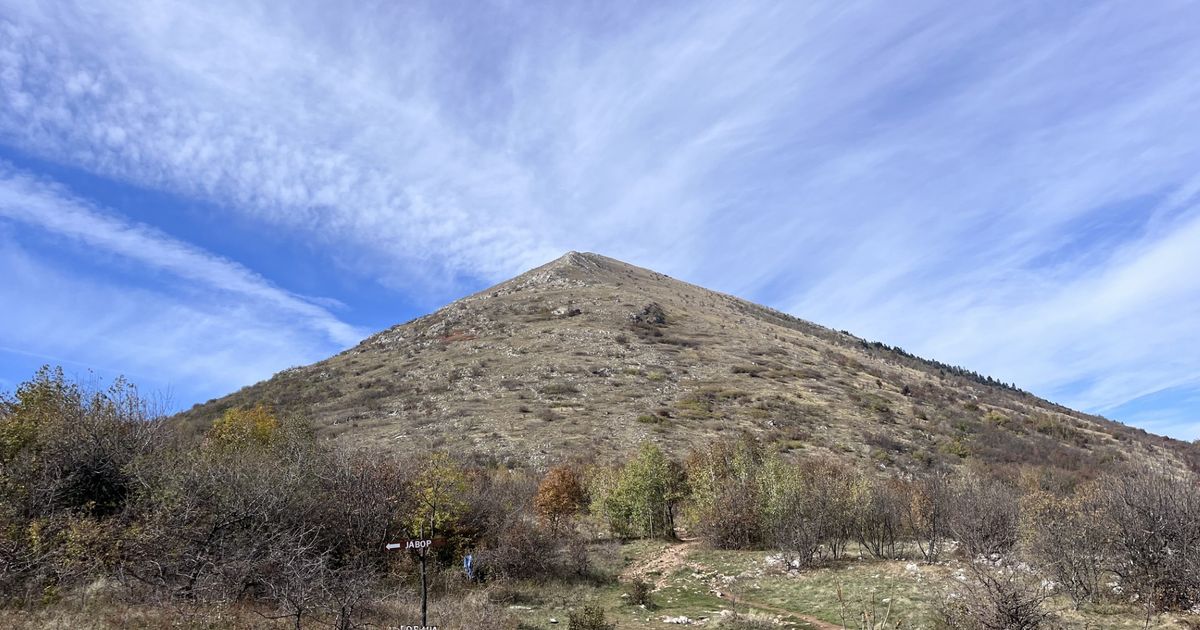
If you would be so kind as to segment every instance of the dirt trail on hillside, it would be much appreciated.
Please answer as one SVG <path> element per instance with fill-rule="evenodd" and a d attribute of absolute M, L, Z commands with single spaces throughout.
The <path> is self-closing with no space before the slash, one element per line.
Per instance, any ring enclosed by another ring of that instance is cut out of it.
<path fill-rule="evenodd" d="M 687 565 L 686 556 L 699 545 L 698 539 L 689 539 L 668 546 L 659 554 L 639 564 L 630 567 L 623 571 L 619 581 L 626 582 L 636 579 L 645 579 L 652 574 L 658 575 L 653 583 L 656 590 L 666 586 L 669 576 L 677 569 Z"/>
<path fill-rule="evenodd" d="M 656 575 L 654 586 L 655 590 L 663 588 L 669 583 L 669 577 L 677 568 L 686 567 L 698 572 L 709 572 L 708 568 L 687 558 L 691 551 L 699 547 L 700 543 L 699 539 L 692 538 L 667 546 L 663 551 L 647 560 L 626 569 L 619 578 L 623 583 L 639 578 L 645 580 L 651 573 Z M 746 606 L 791 618 L 804 623 L 817 630 L 845 630 L 844 626 L 827 622 L 815 617 L 743 597 L 737 597 L 721 590 L 715 585 L 710 585 L 710 592 L 719 598 L 735 605 Z"/>

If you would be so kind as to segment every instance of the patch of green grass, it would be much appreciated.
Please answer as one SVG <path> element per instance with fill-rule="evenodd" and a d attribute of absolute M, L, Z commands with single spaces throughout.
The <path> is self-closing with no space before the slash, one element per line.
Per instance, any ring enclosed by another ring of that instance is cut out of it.
<path fill-rule="evenodd" d="M 729 593 L 744 601 L 812 616 L 831 623 L 840 623 L 842 610 L 837 596 L 839 584 L 846 602 L 848 618 L 853 617 L 855 605 L 869 604 L 871 599 L 885 607 L 890 600 L 894 619 L 905 619 L 907 627 L 928 627 L 932 623 L 940 590 L 930 585 L 941 580 L 942 568 L 920 566 L 916 572 L 905 571 L 906 562 L 894 561 L 887 562 L 847 560 L 829 567 L 806 570 L 800 573 L 789 574 L 776 567 L 768 567 L 765 562 L 767 554 L 763 552 L 704 550 L 692 555 L 696 563 L 723 576 L 740 576 L 725 585 Z"/>

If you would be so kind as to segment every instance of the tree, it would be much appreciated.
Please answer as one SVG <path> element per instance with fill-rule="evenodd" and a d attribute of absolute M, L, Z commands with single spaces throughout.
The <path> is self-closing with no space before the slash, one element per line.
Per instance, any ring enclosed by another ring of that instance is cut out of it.
<path fill-rule="evenodd" d="M 814 462 L 791 468 L 781 463 L 773 467 L 778 471 L 773 474 L 777 497 L 770 503 L 771 507 L 767 510 L 769 531 L 776 547 L 789 556 L 791 566 L 806 566 L 815 562 L 823 550 L 836 559 L 843 553 L 847 542 L 853 535 L 855 526 L 854 493 L 855 477 L 849 470 L 828 462 Z"/>
<path fill-rule="evenodd" d="M 9 466 L 21 451 L 34 445 L 37 440 L 39 429 L 67 418 L 78 418 L 85 408 L 84 395 L 78 385 L 66 381 L 61 367 L 52 369 L 48 366 L 42 366 L 31 380 L 18 386 L 14 396 L 0 398 L 0 466 Z"/>
<path fill-rule="evenodd" d="M 761 445 L 754 437 L 744 436 L 738 439 L 716 441 L 703 449 L 690 455 L 686 465 L 690 492 L 689 527 L 714 547 L 728 549 L 744 549 L 756 547 L 764 541 L 763 512 L 775 491 L 775 483 L 765 477 L 764 458 Z"/>
<path fill-rule="evenodd" d="M 674 536 L 674 511 L 677 504 L 685 495 L 684 474 L 681 466 L 669 460 L 657 446 L 647 443 L 642 445 L 637 454 L 618 469 L 599 468 L 593 471 L 591 478 L 592 501 L 594 510 L 606 517 L 610 527 L 617 536 L 639 537 Z"/>
<path fill-rule="evenodd" d="M 409 533 L 421 540 L 432 540 L 436 533 L 457 520 L 467 507 L 463 499 L 468 489 L 466 477 L 461 467 L 445 452 L 434 452 L 414 480 L 414 492 L 415 504 L 408 518 Z M 428 547 L 423 547 L 420 551 L 421 608 L 422 626 L 427 625 L 427 596 L 428 590 L 427 565 Z"/>
<path fill-rule="evenodd" d="M 534 506 L 537 513 L 550 528 L 556 534 L 561 524 L 580 510 L 587 498 L 579 472 L 568 466 L 559 466 L 549 470 L 539 485 L 534 501 Z"/>

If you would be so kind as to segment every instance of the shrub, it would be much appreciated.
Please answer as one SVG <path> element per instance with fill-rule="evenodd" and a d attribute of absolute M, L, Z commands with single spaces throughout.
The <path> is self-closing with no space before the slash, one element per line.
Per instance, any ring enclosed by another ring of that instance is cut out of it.
<path fill-rule="evenodd" d="M 643 606 L 647 609 L 652 609 L 655 607 L 651 596 L 653 588 L 652 585 L 641 578 L 635 578 L 626 585 L 625 593 L 629 604 L 635 606 Z"/>
<path fill-rule="evenodd" d="M 947 526 L 950 535 L 961 544 L 964 551 L 972 556 L 1006 553 L 1017 543 L 1018 505 L 1015 491 L 1001 482 L 970 473 L 955 480 L 950 489 L 949 498 L 951 502 Z"/>
<path fill-rule="evenodd" d="M 714 498 L 708 510 L 700 515 L 694 530 L 710 545 L 719 549 L 749 549 L 759 547 L 764 539 L 762 516 L 756 485 L 731 483 Z"/>
<path fill-rule="evenodd" d="M 1093 488 L 1080 488 L 1073 496 L 1060 497 L 1044 490 L 1035 488 L 1029 490 L 1022 499 L 1023 534 L 1021 539 L 1025 554 L 1068 594 L 1077 606 L 1086 602 L 1095 602 L 1101 599 L 1108 551 L 1106 547 L 1107 526 L 1100 517 Z"/>
<path fill-rule="evenodd" d="M 253 407 L 228 409 L 219 420 L 215 421 L 208 434 L 209 439 L 216 447 L 234 449 L 254 447 L 262 448 L 270 444 L 277 437 L 280 427 L 279 421 L 273 412 L 261 403 Z"/>
<path fill-rule="evenodd" d="M 138 486 L 133 470 L 136 461 L 163 446 L 164 428 L 135 388 L 120 378 L 105 391 L 90 391 L 65 379 L 62 370 L 43 367 L 31 381 L 21 384 L 12 397 L 0 395 L 0 603 L 26 604 L 53 600 L 64 587 L 76 585 L 111 568 L 123 538 L 121 518 Z M 95 541 L 97 549 L 84 550 Z"/>
<path fill-rule="evenodd" d="M 575 386 L 568 383 L 555 383 L 544 386 L 541 390 L 541 393 L 548 396 L 558 396 L 569 395 L 579 393 L 579 389 Z"/>
<path fill-rule="evenodd" d="M 941 607 L 942 619 L 946 628 L 956 630 L 1001 630 L 1008 629 L 1035 630 L 1046 627 L 1057 618 L 1043 607 L 1052 595 L 1049 585 L 1035 575 L 1015 567 L 990 565 L 985 563 L 972 563 L 969 569 L 970 579 L 949 592 Z"/>
<path fill-rule="evenodd" d="M 584 605 L 579 612 L 570 612 L 568 615 L 568 630 L 614 630 L 618 625 L 614 622 L 608 622 L 605 615 L 604 609 L 598 606 Z"/>
<path fill-rule="evenodd" d="M 1100 482 L 1097 499 L 1106 524 L 1110 530 L 1110 570 L 1120 577 L 1123 585 L 1141 594 L 1151 610 L 1186 610 L 1200 603 L 1200 517 L 1200 487 L 1195 478 L 1188 478 L 1167 472 L 1143 468 L 1108 475 Z"/>

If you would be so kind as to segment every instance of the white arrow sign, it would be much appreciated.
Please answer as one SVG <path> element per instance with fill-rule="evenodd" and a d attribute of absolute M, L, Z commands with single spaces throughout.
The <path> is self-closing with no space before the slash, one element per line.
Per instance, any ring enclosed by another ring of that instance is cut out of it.
<path fill-rule="evenodd" d="M 390 550 L 403 548 L 408 549 L 423 549 L 431 547 L 433 543 L 433 541 L 429 539 L 424 540 L 411 540 L 404 543 L 394 543 L 386 544 L 386 549 Z"/>

